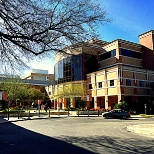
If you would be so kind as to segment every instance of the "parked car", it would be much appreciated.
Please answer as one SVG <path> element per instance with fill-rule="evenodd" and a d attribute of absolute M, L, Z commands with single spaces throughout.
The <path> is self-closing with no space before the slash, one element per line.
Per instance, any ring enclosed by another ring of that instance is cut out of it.
<path fill-rule="evenodd" d="M 130 118 L 130 113 L 126 111 L 119 109 L 113 109 L 115 110 L 110 110 L 112 111 L 102 113 L 102 115 L 103 117 L 108 119 L 109 118 L 120 118 L 125 119 Z"/>

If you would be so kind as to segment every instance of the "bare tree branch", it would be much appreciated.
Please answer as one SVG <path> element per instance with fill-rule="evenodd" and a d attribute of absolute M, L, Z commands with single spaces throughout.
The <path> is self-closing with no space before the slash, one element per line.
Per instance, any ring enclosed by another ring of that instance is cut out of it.
<path fill-rule="evenodd" d="M 97 32 L 96 30 L 99 24 L 103 24 L 110 21 L 106 16 L 107 14 L 105 10 L 101 8 L 101 5 L 95 0 L 10 0 L 0 0 L 0 61 L 3 57 L 3 61 L 11 62 L 12 59 L 13 61 L 12 65 L 17 64 L 22 64 L 22 58 L 24 57 L 29 60 L 36 55 L 45 54 L 48 52 L 66 52 L 62 49 L 69 45 L 75 44 L 79 42 L 87 41 L 87 40 L 98 36 Z"/>

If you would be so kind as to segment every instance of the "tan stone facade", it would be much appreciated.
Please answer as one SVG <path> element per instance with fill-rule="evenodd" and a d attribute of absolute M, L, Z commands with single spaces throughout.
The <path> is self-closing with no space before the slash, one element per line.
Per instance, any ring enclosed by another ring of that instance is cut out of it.
<path fill-rule="evenodd" d="M 87 82 L 85 81 L 76 81 L 72 82 L 68 82 L 55 85 L 53 85 L 46 87 L 46 91 L 48 92 L 49 96 L 52 101 L 52 108 L 55 109 L 64 109 L 68 108 L 68 105 L 70 105 L 70 107 L 76 107 L 76 106 L 75 98 L 79 98 L 79 96 L 82 100 L 86 100 L 86 88 Z"/>
<path fill-rule="evenodd" d="M 139 36 L 140 44 L 135 44 L 137 43 L 130 42 L 123 40 L 116 40 L 102 47 L 102 51 L 99 56 L 99 71 L 87 74 L 87 93 L 93 98 L 91 102 L 89 100 L 90 108 L 104 108 L 109 110 L 114 108 L 114 105 L 122 101 L 126 101 L 131 109 L 137 110 L 138 108 L 142 113 L 145 103 L 149 107 L 149 111 L 152 103 L 154 99 L 153 85 L 154 75 L 154 64 L 151 59 L 154 58 L 153 41 L 153 31 L 150 31 Z M 114 49 L 117 53 L 113 56 L 101 59 L 101 55 L 105 57 L 107 52 L 112 52 Z M 89 90 L 88 87 L 93 87 Z"/>
<path fill-rule="evenodd" d="M 91 94 L 95 99 L 95 102 L 89 101 L 90 104 L 91 102 L 91 107 L 98 108 L 102 108 L 109 109 L 107 110 L 113 109 L 114 105 L 120 102 L 121 101 L 125 101 L 133 108 L 133 105 L 137 105 L 135 103 L 139 100 L 137 99 L 142 99 L 142 97 L 147 98 L 146 102 L 142 102 L 144 103 L 148 103 L 149 99 L 149 98 L 154 97 L 153 93 L 148 93 L 149 90 L 152 91 L 152 89 L 150 86 L 152 82 L 153 84 L 154 71 L 149 71 L 142 69 L 138 69 L 132 68 L 125 66 L 116 66 L 114 67 L 98 71 L 87 75 L 88 80 L 87 81 L 87 85 L 92 85 L 92 89 L 88 89 L 89 86 L 87 86 L 87 90 L 89 95 Z M 127 81 L 130 81 L 131 85 L 128 85 Z M 127 100 L 128 101 L 128 96 L 130 99 L 128 103 Z M 134 101 L 134 97 L 135 95 L 135 99 Z"/>

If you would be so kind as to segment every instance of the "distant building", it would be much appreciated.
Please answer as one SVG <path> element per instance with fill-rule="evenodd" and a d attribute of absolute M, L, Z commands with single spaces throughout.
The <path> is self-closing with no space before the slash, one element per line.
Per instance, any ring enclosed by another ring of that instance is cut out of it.
<path fill-rule="evenodd" d="M 23 83 L 31 85 L 31 87 L 33 87 L 39 90 L 40 90 L 40 92 L 45 94 L 47 96 L 42 100 L 36 100 L 36 102 L 38 101 L 40 103 L 45 103 L 45 101 L 48 101 L 48 96 L 46 92 L 45 87 L 50 86 L 48 85 L 54 84 L 54 75 L 52 74 L 48 74 L 48 70 L 47 70 L 36 69 L 32 70 L 31 74 L 23 79 L 22 80 Z M 7 106 L 6 105 L 5 101 L 8 99 L 7 96 L 7 92 L 5 91 L 0 91 L 0 109 L 5 108 L 2 106 Z M 4 75 L 0 75 L 0 81 L 1 83 L 5 82 L 6 81 L 4 80 L 9 78 Z M 26 104 L 25 102 L 24 105 Z M 3 102 L 3 105 L 2 104 Z"/>
<path fill-rule="evenodd" d="M 24 78 L 25 79 L 35 80 L 48 81 L 54 81 L 54 74 L 48 74 L 48 70 L 34 69 L 33 69 L 31 73 L 31 74 Z"/>
<path fill-rule="evenodd" d="M 37 69 L 33 69 L 30 75 L 26 77 L 23 79 L 24 83 L 29 84 L 37 89 L 38 89 L 43 93 L 45 93 L 45 97 L 44 100 L 39 101 L 42 103 L 46 103 L 44 102 L 48 101 L 48 95 L 46 91 L 45 87 L 49 87 L 49 85 L 54 84 L 54 74 L 48 74 L 48 70 Z"/>

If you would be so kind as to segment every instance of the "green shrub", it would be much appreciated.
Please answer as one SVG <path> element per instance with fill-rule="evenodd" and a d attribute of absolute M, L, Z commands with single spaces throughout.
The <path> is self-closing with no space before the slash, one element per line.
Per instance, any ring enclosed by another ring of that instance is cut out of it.
<path fill-rule="evenodd" d="M 79 108 L 82 108 L 82 111 L 86 106 L 87 102 L 84 100 L 80 100 L 79 103 Z"/>
<path fill-rule="evenodd" d="M 82 109 L 80 108 L 75 108 L 75 111 L 80 111 Z"/>
<path fill-rule="evenodd" d="M 19 109 L 21 108 L 12 108 L 14 109 L 9 109 L 9 113 L 24 112 L 26 111 Z M 2 111 L 3 112 L 8 113 L 8 109 L 7 108 Z"/>
<path fill-rule="evenodd" d="M 124 100 L 123 102 L 119 102 L 121 103 L 115 105 L 114 108 L 114 109 L 118 109 L 127 110 L 127 106 L 128 106 L 126 102 Z"/>

